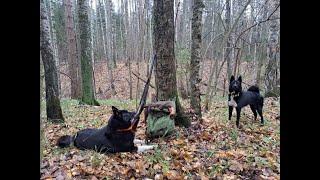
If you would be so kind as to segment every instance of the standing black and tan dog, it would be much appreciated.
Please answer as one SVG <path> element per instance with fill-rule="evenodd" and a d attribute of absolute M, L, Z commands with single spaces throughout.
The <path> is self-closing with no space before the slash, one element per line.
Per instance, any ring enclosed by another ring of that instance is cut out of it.
<path fill-rule="evenodd" d="M 229 87 L 229 94 L 228 98 L 229 104 L 229 120 L 231 120 L 232 113 L 234 106 L 236 109 L 237 117 L 236 124 L 239 129 L 239 127 L 240 113 L 242 108 L 245 106 L 250 105 L 250 107 L 254 115 L 254 118 L 256 121 L 257 117 L 257 111 L 261 118 L 261 123 L 263 126 L 264 122 L 262 111 L 263 109 L 263 103 L 264 99 L 260 94 L 259 88 L 256 86 L 252 86 L 248 88 L 248 91 L 242 91 L 242 79 L 240 75 L 236 80 L 234 76 L 231 76 Z"/>
<path fill-rule="evenodd" d="M 85 149 L 89 149 L 97 151 L 101 153 L 131 152 L 135 152 L 136 151 L 140 152 L 148 149 L 152 149 L 154 146 L 140 147 L 136 147 L 134 141 L 137 141 L 134 139 L 135 135 L 135 129 L 127 129 L 131 127 L 131 120 L 135 114 L 134 112 L 130 112 L 126 110 L 118 110 L 116 107 L 112 106 L 113 113 L 109 120 L 107 125 L 99 129 L 91 128 L 84 129 L 77 132 L 75 136 L 66 135 L 59 138 L 57 142 L 57 145 L 62 148 L 70 146 L 72 144 L 79 149 L 83 150 Z"/>

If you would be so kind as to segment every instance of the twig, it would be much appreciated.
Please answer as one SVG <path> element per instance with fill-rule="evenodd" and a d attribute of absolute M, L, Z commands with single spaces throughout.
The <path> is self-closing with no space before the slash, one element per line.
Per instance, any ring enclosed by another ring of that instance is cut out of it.
<path fill-rule="evenodd" d="M 200 82 L 202 85 L 212 87 L 213 88 L 215 86 L 210 85 L 206 84 L 208 83 Z M 217 86 L 217 90 L 224 91 L 224 90 L 218 87 Z M 203 95 L 205 95 L 204 93 Z"/>
<path fill-rule="evenodd" d="M 272 16 L 277 10 L 280 6 L 280 4 L 278 4 L 278 5 L 274 10 L 269 16 L 268 18 L 264 20 L 259 22 L 252 25 L 248 28 L 241 32 L 237 38 L 234 44 L 236 45 L 242 35 L 249 30 L 254 27 L 262 23 L 266 22 L 270 20 L 274 20 L 279 19 L 281 18 L 276 18 L 270 19 Z"/>
<path fill-rule="evenodd" d="M 136 73 L 132 72 L 133 75 L 137 77 L 137 78 L 141 80 L 145 83 L 147 83 L 147 81 L 138 76 Z M 150 82 L 149 86 L 155 89 L 155 88 Z"/>
<path fill-rule="evenodd" d="M 147 96 L 150 83 L 151 77 L 153 71 L 153 67 L 155 63 L 156 59 L 156 55 L 154 55 L 153 61 L 151 63 L 149 71 L 148 78 L 143 91 L 142 96 L 140 100 L 139 106 L 136 112 L 136 113 L 131 121 L 131 128 L 135 129 L 137 126 L 140 114 L 141 114 L 146 103 Z"/>
<path fill-rule="evenodd" d="M 64 75 L 70 79 L 73 84 L 74 82 L 71 77 L 67 74 L 58 70 L 58 72 L 63 75 Z"/>

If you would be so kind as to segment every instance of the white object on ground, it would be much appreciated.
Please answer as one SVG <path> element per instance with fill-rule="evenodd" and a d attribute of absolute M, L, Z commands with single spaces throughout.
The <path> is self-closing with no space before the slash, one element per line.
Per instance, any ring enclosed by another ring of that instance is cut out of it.
<path fill-rule="evenodd" d="M 133 143 L 134 141 L 134 144 L 145 144 L 145 141 L 144 140 L 134 139 Z"/>
<path fill-rule="evenodd" d="M 143 145 L 141 146 L 137 146 L 138 150 L 137 151 L 138 153 L 143 152 L 147 150 L 155 149 L 153 148 L 156 146 L 152 145 Z"/>

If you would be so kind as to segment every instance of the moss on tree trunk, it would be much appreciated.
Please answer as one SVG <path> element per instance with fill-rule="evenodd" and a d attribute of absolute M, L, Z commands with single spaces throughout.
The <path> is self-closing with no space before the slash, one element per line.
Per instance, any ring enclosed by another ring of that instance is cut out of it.
<path fill-rule="evenodd" d="M 91 44 L 90 46 L 91 38 L 90 30 L 89 13 L 88 0 L 78 0 L 78 11 L 79 27 L 80 35 L 81 57 L 81 63 L 82 85 L 82 95 L 81 102 L 90 105 L 99 105 L 99 103 L 95 100 L 94 95 L 92 71 L 92 65 L 91 48 Z"/>
<path fill-rule="evenodd" d="M 47 117 L 48 120 L 54 122 L 62 122 L 65 120 L 64 119 L 60 105 L 59 93 L 58 84 L 58 79 L 57 70 L 54 59 L 53 50 L 50 37 L 49 30 L 49 22 L 46 8 L 45 7 L 44 0 L 41 0 L 41 9 L 40 34 L 40 46 L 41 58 L 43 62 L 45 74 L 46 99 L 46 103 Z"/>

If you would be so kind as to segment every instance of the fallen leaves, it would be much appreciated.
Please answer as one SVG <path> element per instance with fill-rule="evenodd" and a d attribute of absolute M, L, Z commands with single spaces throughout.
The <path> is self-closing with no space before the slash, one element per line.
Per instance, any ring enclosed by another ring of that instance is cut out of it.
<path fill-rule="evenodd" d="M 234 171 L 232 172 L 238 173 L 242 171 L 244 170 L 242 169 L 244 169 L 242 164 L 235 160 L 231 160 L 230 163 L 230 165 L 229 170 Z"/>
<path fill-rule="evenodd" d="M 170 180 L 178 180 L 183 179 L 181 174 L 179 174 L 179 172 L 175 170 L 169 170 L 168 172 L 164 173 L 164 176 Z"/>
<path fill-rule="evenodd" d="M 279 106 L 271 106 L 270 100 L 266 99 L 266 108 L 267 125 L 260 127 L 259 120 L 252 121 L 253 116 L 250 108 L 244 108 L 243 113 L 247 116 L 241 116 L 240 122 L 243 126 L 242 130 L 235 129 L 235 119 L 227 120 L 227 108 L 218 108 L 203 114 L 203 119 L 202 123 L 194 121 L 188 129 L 176 127 L 177 132 L 169 137 L 156 139 L 151 143 L 158 144 L 158 148 L 142 154 L 134 153 L 120 153 L 105 155 L 97 153 L 93 151 L 82 151 L 73 147 L 62 149 L 56 147 L 55 142 L 60 135 L 73 134 L 82 128 L 93 127 L 97 128 L 105 125 L 111 113 L 110 104 L 120 102 L 112 100 L 103 102 L 101 107 L 80 106 L 76 103 L 72 101 L 63 101 L 64 106 L 63 111 L 66 112 L 66 124 L 56 124 L 44 123 L 45 131 L 44 157 L 40 167 L 41 179 L 89 179 L 93 180 L 106 178 L 131 179 L 155 179 L 159 180 L 168 179 L 199 179 L 203 180 L 212 179 L 279 179 L 280 175 L 280 130 L 279 126 L 280 122 L 276 118 Z M 145 139 L 145 125 L 144 121 L 140 121 L 137 136 L 141 139 Z M 126 103 L 119 106 L 119 108 L 134 109 L 134 103 Z M 213 102 L 213 106 L 221 106 L 225 105 L 224 100 Z M 188 104 L 182 100 L 183 105 L 188 109 Z"/>

